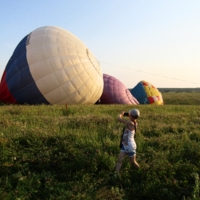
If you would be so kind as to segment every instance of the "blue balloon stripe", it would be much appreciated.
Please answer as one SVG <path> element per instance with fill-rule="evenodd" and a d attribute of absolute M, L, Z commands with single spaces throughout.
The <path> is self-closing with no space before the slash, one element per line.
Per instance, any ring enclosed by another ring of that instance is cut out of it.
<path fill-rule="evenodd" d="M 24 52 L 21 56 L 20 54 L 20 58 L 19 56 L 16 64 L 16 67 L 18 71 L 22 71 L 23 69 L 28 68 L 28 65 L 26 57 L 26 52 Z"/>
<path fill-rule="evenodd" d="M 19 58 L 22 54 L 26 53 L 26 42 L 28 38 L 29 35 L 28 35 L 24 37 L 20 42 L 16 48 L 13 54 L 14 56 L 15 54 L 15 58 Z"/>
<path fill-rule="evenodd" d="M 37 104 L 46 103 L 44 104 L 49 104 L 38 89 L 32 76 L 29 67 L 26 54 L 26 42 L 29 36 L 25 36 L 21 41 L 16 48 L 13 54 L 6 67 L 6 82 L 8 86 L 10 92 L 13 96 L 16 99 L 17 103 Z"/>
<path fill-rule="evenodd" d="M 16 81 L 14 77 L 12 80 L 13 81 L 12 85 L 13 83 L 12 91 L 13 95 L 19 91 L 17 90 L 21 90 L 28 85 L 34 82 L 34 81 L 30 73 L 30 71 L 28 67 L 28 65 L 26 68 L 21 71 L 15 76 L 17 80 Z M 17 81 L 18 85 L 16 86 L 14 86 L 14 82 L 15 84 Z"/>
<path fill-rule="evenodd" d="M 19 91 L 15 94 L 14 95 L 17 100 L 18 103 L 36 104 L 49 104 L 49 103 L 42 95 L 39 91 L 35 83 L 33 81 L 32 83 L 28 85 L 21 90 Z M 23 94 L 28 94 L 28 96 L 26 95 Z"/>
<path fill-rule="evenodd" d="M 28 66 L 28 65 L 26 57 L 26 41 L 28 36 L 25 36 L 18 45 L 14 51 L 12 55 L 7 64 L 6 69 L 5 69 L 7 74 L 6 77 L 6 82 L 8 83 L 12 78 L 14 76 L 20 72 L 21 65 L 22 66 Z M 22 62 L 24 63 L 21 63 Z"/>
<path fill-rule="evenodd" d="M 26 41 L 28 36 L 25 36 L 18 45 L 15 49 L 13 53 L 6 66 L 5 71 L 8 71 L 8 68 L 12 68 L 10 66 L 15 64 L 16 60 L 16 58 L 20 57 L 20 55 L 26 52 L 26 47 L 25 49 Z"/>

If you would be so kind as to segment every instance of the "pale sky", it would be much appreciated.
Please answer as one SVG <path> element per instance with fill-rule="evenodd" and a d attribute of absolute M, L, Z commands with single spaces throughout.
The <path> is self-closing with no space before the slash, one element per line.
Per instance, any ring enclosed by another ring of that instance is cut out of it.
<path fill-rule="evenodd" d="M 0 79 L 2 75 L 6 65 L 14 50 L 23 37 L 39 27 L 46 26 L 56 26 L 68 30 L 84 42 L 100 63 L 101 67 L 103 73 L 113 76 L 119 80 L 128 88 L 133 88 L 136 84 L 142 80 L 146 80 L 158 88 L 193 88 L 200 87 L 200 0 L 95 0 L 12 0 L 0 1 L 0 23 L 1 27 L 0 34 Z"/>

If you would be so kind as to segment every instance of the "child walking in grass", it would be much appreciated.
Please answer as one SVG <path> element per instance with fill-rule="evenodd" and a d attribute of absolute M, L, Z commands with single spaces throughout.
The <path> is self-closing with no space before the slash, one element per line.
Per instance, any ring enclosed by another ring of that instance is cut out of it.
<path fill-rule="evenodd" d="M 117 174 L 118 174 L 121 168 L 122 164 L 123 161 L 126 156 L 128 156 L 131 164 L 137 169 L 139 168 L 139 165 L 136 160 L 136 150 L 137 146 L 134 138 L 138 124 L 137 125 L 137 120 L 140 116 L 140 113 L 138 109 L 132 109 L 134 110 L 129 110 L 129 112 L 127 113 L 123 111 L 118 116 L 118 121 L 126 125 L 124 129 L 120 146 L 120 153 L 119 155 L 117 164 L 115 169 Z M 125 116 L 129 117 L 129 120 L 123 119 L 124 115 Z"/>

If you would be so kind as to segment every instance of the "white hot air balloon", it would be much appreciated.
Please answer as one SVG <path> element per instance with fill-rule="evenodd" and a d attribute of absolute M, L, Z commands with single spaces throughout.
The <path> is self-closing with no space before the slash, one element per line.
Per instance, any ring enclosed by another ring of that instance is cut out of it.
<path fill-rule="evenodd" d="M 35 30 L 23 38 L 16 48 L 7 65 L 3 74 L 0 86 L 0 101 L 8 103 L 47 104 L 94 104 L 100 97 L 103 91 L 103 75 L 98 61 L 83 42 L 71 33 L 59 27 L 45 26 Z"/>

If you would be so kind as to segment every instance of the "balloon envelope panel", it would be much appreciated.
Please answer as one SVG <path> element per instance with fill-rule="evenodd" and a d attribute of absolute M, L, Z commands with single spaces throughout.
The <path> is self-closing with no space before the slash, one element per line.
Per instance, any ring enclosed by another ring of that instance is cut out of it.
<path fill-rule="evenodd" d="M 84 43 L 71 33 L 59 27 L 45 26 L 47 27 L 42 27 L 35 30 L 23 38 L 14 51 L 5 69 L 0 86 L 0 100 L 9 103 L 46 104 L 94 104 L 101 96 L 103 89 L 103 75 L 99 63 L 92 53 L 88 49 Z"/>
<path fill-rule="evenodd" d="M 114 77 L 103 73 L 104 85 L 103 93 L 100 99 L 100 103 L 103 104 L 132 104 L 136 105 L 139 104 L 137 100 L 133 97 L 129 90 L 126 88 L 124 84 Z"/>
<path fill-rule="evenodd" d="M 137 99 L 140 104 L 150 104 L 163 105 L 164 102 L 163 101 L 162 95 L 157 88 L 156 88 L 150 83 L 146 81 L 142 81 L 138 83 L 134 88 L 130 90 L 131 94 Z"/>

